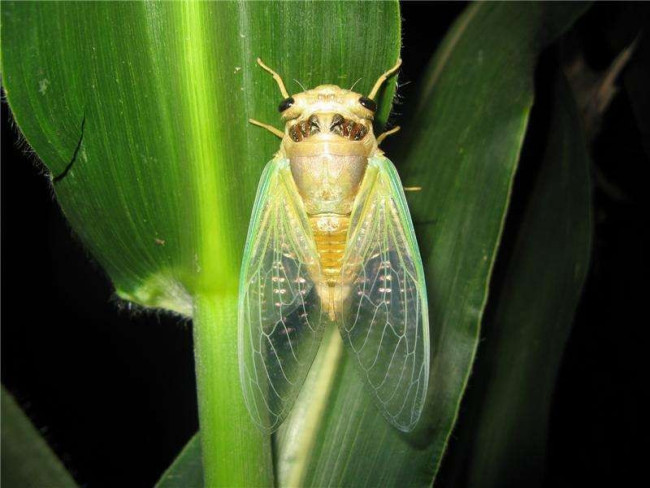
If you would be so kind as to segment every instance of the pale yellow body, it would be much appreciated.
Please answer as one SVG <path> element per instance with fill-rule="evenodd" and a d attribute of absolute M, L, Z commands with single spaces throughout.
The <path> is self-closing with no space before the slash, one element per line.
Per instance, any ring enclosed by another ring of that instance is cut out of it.
<path fill-rule="evenodd" d="M 340 293 L 345 284 L 340 282 L 342 261 L 346 247 L 350 215 L 368 164 L 368 158 L 380 152 L 372 127 L 372 112 L 359 104 L 359 94 L 331 85 L 324 85 L 294 96 L 295 104 L 282 115 L 286 121 L 285 132 L 279 151 L 280 155 L 289 160 L 293 178 L 306 210 L 319 256 L 323 281 L 320 290 L 321 298 L 328 306 L 331 319 L 335 317 L 335 293 Z M 361 140 L 352 141 L 329 130 L 336 114 L 365 127 L 368 131 Z M 289 135 L 292 126 L 311 118 L 319 125 L 319 132 L 296 143 Z"/>
<path fill-rule="evenodd" d="M 395 167 L 377 146 L 398 127 L 375 137 L 372 122 L 377 106 L 374 100 L 383 81 L 398 69 L 400 62 L 381 76 L 367 96 L 327 84 L 290 97 L 280 76 L 258 59 L 258 63 L 274 77 L 284 98 L 279 105 L 284 124 L 283 130 L 252 120 L 282 139 L 278 154 L 267 164 L 259 184 L 242 263 L 238 313 L 240 373 L 245 402 L 254 421 L 267 433 L 273 432 L 287 416 L 318 350 L 324 329 L 331 325 L 336 326 L 369 391 L 386 419 L 400 431 L 411 431 L 420 418 L 427 393 L 429 369 L 428 307 L 424 272 L 406 199 Z"/>
<path fill-rule="evenodd" d="M 348 288 L 341 278 L 341 268 L 346 246 L 351 213 L 368 165 L 368 159 L 383 152 L 377 146 L 385 136 L 397 131 L 399 127 L 376 138 L 373 131 L 374 110 L 361 103 L 361 94 L 332 85 L 323 85 L 289 97 L 280 76 L 257 59 L 258 63 L 274 76 L 283 94 L 292 103 L 281 112 L 285 124 L 284 132 L 262 123 L 250 121 L 267 129 L 282 138 L 278 156 L 289 160 L 292 176 L 308 217 L 319 257 L 322 277 L 318 286 L 321 300 L 327 304 L 330 317 L 333 321 L 337 312 L 335 305 Z M 385 79 L 397 70 L 401 63 L 400 59 L 395 66 L 380 77 L 366 100 L 371 101 Z M 355 133 L 340 129 L 344 124 Z M 296 130 L 302 126 L 304 131 Z"/>

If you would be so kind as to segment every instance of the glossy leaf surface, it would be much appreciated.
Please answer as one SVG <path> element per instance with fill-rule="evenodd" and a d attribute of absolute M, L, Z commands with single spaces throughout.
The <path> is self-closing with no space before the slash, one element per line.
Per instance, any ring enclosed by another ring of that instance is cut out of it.
<path fill-rule="evenodd" d="M 503 487 L 508 486 L 542 486 L 550 409 L 557 373 L 589 266 L 591 242 L 591 194 L 588 157 L 580 119 L 567 84 L 560 78 L 555 88 L 551 129 L 544 158 L 529 195 L 522 220 L 509 222 L 518 227 L 512 252 L 500 255 L 501 286 L 493 298 L 495 304 L 487 316 L 483 334 L 485 339 L 477 357 L 475 375 L 463 407 L 464 413 L 457 435 L 457 449 L 452 450 L 449 486 Z"/>
<path fill-rule="evenodd" d="M 569 26 L 586 6 L 481 3 L 471 6 L 452 27 L 431 65 L 419 100 L 408 100 L 421 106 L 404 131 L 404 145 L 387 155 L 395 162 L 406 186 L 422 186 L 422 191 L 408 196 L 424 261 L 431 310 L 432 360 L 429 400 L 418 432 L 404 437 L 382 420 L 381 414 L 368 397 L 352 363 L 340 349 L 339 338 L 332 334 L 325 342 L 295 407 L 295 411 L 276 437 L 278 482 L 283 486 L 429 486 L 432 482 L 451 433 L 479 340 L 479 326 L 487 301 L 490 275 L 497 253 L 513 181 L 534 96 L 533 73 L 540 50 Z M 333 368 L 327 357 L 340 358 L 341 369 Z M 316 407 L 320 413 L 315 418 L 305 414 Z M 323 394 L 323 385 L 331 385 L 331 393 Z"/>
<path fill-rule="evenodd" d="M 120 296 L 143 305 L 169 308 L 191 316 L 191 297 L 197 293 L 226 293 L 236 289 L 243 246 L 255 190 L 264 165 L 278 148 L 277 138 L 247 122 L 251 117 L 279 126 L 277 107 L 281 96 L 273 79 L 254 62 L 258 56 L 284 76 L 291 92 L 302 91 L 294 78 L 308 88 L 325 83 L 350 85 L 361 78 L 355 89 L 367 93 L 379 74 L 394 64 L 399 52 L 399 18 L 397 4 L 350 4 L 343 8 L 341 3 L 202 2 L 8 3 L 3 4 L 3 81 L 13 113 L 24 136 L 54 176 L 56 196 L 76 232 L 110 276 Z M 386 119 L 395 85 L 390 83 L 381 101 L 381 121 Z M 303 40 L 323 39 L 320 49 L 306 49 Z M 369 42 L 355 42 L 360 36 Z"/>
<path fill-rule="evenodd" d="M 273 79 L 254 62 L 258 56 L 284 76 L 290 92 L 303 91 L 293 78 L 309 88 L 326 82 L 348 87 L 361 78 L 355 89 L 367 94 L 379 75 L 396 62 L 401 44 L 398 3 L 290 2 L 4 2 L 2 8 L 2 80 L 15 120 L 30 146 L 53 174 L 55 194 L 74 231 L 109 275 L 120 297 L 148 307 L 158 307 L 194 316 L 199 408 L 204 438 L 204 458 L 212 459 L 206 477 L 213 483 L 269 484 L 270 441 L 253 426 L 244 408 L 238 377 L 235 318 L 237 287 L 244 241 L 255 191 L 263 166 L 278 148 L 276 137 L 248 123 L 250 117 L 279 126 L 277 106 L 281 96 Z M 395 82 L 393 78 L 379 98 L 379 126 L 389 113 Z"/>
<path fill-rule="evenodd" d="M 22 411 L 10 393 L 3 386 L 1 394 L 2 428 L 2 486 L 9 487 L 39 488 L 45 486 L 54 486 L 62 488 L 72 488 L 77 486 L 74 480 L 37 430 L 26 415 Z"/>
<path fill-rule="evenodd" d="M 451 433 L 479 340 L 479 326 L 488 295 L 490 274 L 496 254 L 534 93 L 532 79 L 539 51 L 570 25 L 583 10 L 584 6 L 553 8 L 542 5 L 479 3 L 469 7 L 453 26 L 432 62 L 419 100 L 420 110 L 405 128 L 405 143 L 395 155 L 388 153 L 399 169 L 405 186 L 422 186 L 422 191 L 409 194 L 409 202 L 424 262 L 429 297 L 432 357 L 429 397 L 418 433 L 405 437 L 378 422 L 380 414 L 367 399 L 352 367 L 346 361 L 337 392 L 331 400 L 306 479 L 308 485 L 317 486 L 327 482 L 340 485 L 353 484 L 365 486 L 429 485 L 434 477 Z"/>

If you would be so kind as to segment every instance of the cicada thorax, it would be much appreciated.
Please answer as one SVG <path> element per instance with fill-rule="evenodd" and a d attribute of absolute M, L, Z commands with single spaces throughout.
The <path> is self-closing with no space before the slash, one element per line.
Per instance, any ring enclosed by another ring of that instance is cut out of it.
<path fill-rule="evenodd" d="M 342 278 L 341 270 L 347 243 L 350 216 L 368 165 L 368 158 L 378 151 L 376 142 L 370 122 L 337 113 L 325 113 L 313 114 L 291 124 L 283 141 L 282 149 L 289 161 L 292 175 L 307 214 L 320 261 L 320 281 L 319 292 L 322 302 L 327 306 L 330 318 L 334 319 L 338 312 L 337 305 L 348 287 Z"/>

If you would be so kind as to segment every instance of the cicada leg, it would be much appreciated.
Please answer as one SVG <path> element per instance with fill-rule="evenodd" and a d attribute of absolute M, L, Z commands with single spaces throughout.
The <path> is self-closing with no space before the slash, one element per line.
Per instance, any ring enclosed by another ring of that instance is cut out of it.
<path fill-rule="evenodd" d="M 249 123 L 263 128 L 269 131 L 280 138 L 284 138 L 284 133 L 278 129 L 268 124 L 258 121 L 254 119 L 249 119 Z"/>

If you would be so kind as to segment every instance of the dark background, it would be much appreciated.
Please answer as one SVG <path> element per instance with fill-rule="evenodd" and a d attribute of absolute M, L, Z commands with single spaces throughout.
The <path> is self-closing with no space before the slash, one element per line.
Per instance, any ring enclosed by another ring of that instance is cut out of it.
<path fill-rule="evenodd" d="M 113 299 L 111 283 L 75 238 L 56 203 L 44 168 L 19 140 L 6 106 L 2 106 L 2 380 L 80 484 L 87 486 L 151 486 L 198 427 L 190 325 L 165 315 L 127 309 Z M 560 371 L 552 411 L 546 486 L 622 485 L 642 470 L 641 408 L 641 397 L 648 384 L 644 372 L 646 343 L 641 339 L 648 322 L 642 312 L 648 297 L 648 185 L 650 181 L 648 114 L 648 88 L 643 98 L 629 88 L 641 80 L 650 87 L 648 37 L 640 37 L 634 56 L 619 78 L 620 90 L 605 115 L 599 132 L 592 145 L 595 230 L 592 265 Z M 578 22 L 568 42 L 582 51 L 591 70 L 605 70 L 619 51 L 630 43 L 647 19 L 647 6 L 624 4 L 597 4 Z M 400 83 L 417 80 L 448 26 L 464 7 L 462 3 L 443 4 L 406 3 L 402 5 L 404 41 Z M 550 86 L 561 50 L 556 46 L 544 54 L 535 79 L 539 92 L 532 118 L 539 127 L 548 115 L 542 103 L 545 86 Z M 529 179 L 524 159 L 517 178 L 512 210 L 516 216 Z M 400 113 L 414 101 L 416 86 L 407 84 L 400 89 L 401 100 L 392 119 L 399 124 Z M 528 136 L 527 147 L 541 143 L 532 139 Z"/>

